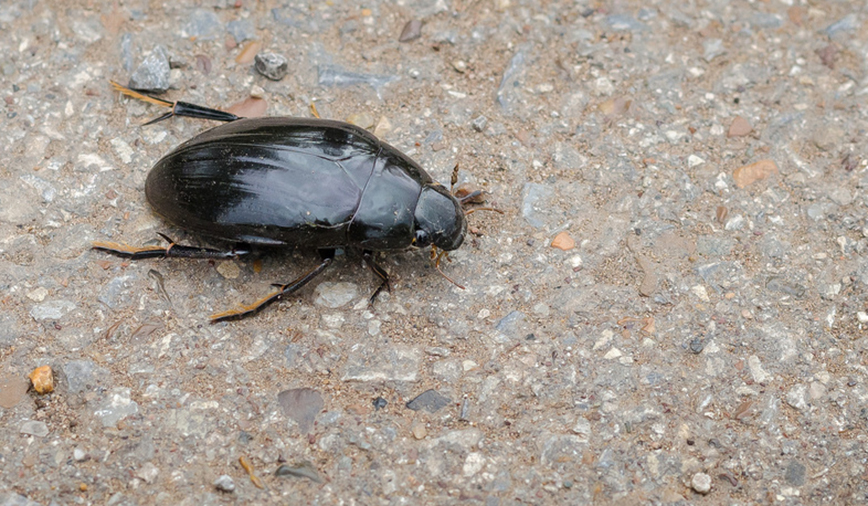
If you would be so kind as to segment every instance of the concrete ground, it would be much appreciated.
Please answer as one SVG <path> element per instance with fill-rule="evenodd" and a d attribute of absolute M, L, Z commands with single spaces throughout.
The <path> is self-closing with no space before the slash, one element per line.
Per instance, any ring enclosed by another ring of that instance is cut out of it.
<path fill-rule="evenodd" d="M 267 504 L 864 504 L 868 499 L 868 305 L 868 197 L 868 8 L 863 1 L 748 0 L 648 1 L 413 0 L 356 2 L 78 0 L 69 2 L 0 1 L 0 106 L 0 505 Z M 385 255 L 378 260 L 393 275 L 392 292 L 366 304 L 378 281 L 351 248 L 308 287 L 251 319 L 211 325 L 207 316 L 263 296 L 318 263 L 314 251 L 273 251 L 226 261 L 167 259 L 129 261 L 90 249 L 94 240 L 159 245 L 161 232 L 188 244 L 224 246 L 172 226 L 149 210 L 143 191 L 146 173 L 162 155 L 214 123 L 180 118 L 141 127 L 166 109 L 120 96 L 108 81 L 167 91 L 160 97 L 219 107 L 309 118 L 313 103 L 322 117 L 352 121 L 408 154 L 445 185 L 456 162 L 463 182 L 486 191 L 487 201 L 505 213 L 474 212 L 465 244 L 441 267 L 460 289 L 431 268 L 427 250 Z M 29 388 L 31 370 L 48 365 L 55 391 L 42 395 Z"/>

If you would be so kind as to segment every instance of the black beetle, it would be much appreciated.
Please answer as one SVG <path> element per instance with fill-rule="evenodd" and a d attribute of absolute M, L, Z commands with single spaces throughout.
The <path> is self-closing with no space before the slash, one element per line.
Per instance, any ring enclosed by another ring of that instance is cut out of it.
<path fill-rule="evenodd" d="M 323 258 L 320 265 L 289 284 L 274 284 L 279 290 L 249 305 L 213 315 L 212 322 L 241 318 L 254 314 L 276 300 L 301 288 L 329 265 L 337 248 L 350 247 L 361 251 L 365 262 L 383 281 L 371 297 L 371 302 L 384 287 L 389 288 L 388 273 L 374 262 L 374 253 L 431 246 L 438 270 L 441 256 L 463 244 L 467 228 L 462 202 L 471 202 L 480 192 L 458 199 L 413 160 L 363 129 L 347 123 L 316 118 L 271 117 L 244 119 L 229 113 L 182 102 L 170 102 L 144 95 L 112 82 L 119 92 L 156 104 L 172 107 L 172 111 L 147 124 L 178 115 L 228 122 L 204 132 L 182 144 L 158 161 L 146 178 L 146 198 L 156 212 L 174 225 L 201 234 L 243 245 L 317 248 Z M 95 242 L 93 248 L 133 259 L 160 257 L 225 258 L 249 253 L 247 249 L 219 250 L 178 245 L 161 234 L 170 246 L 134 247 L 106 242 Z"/>

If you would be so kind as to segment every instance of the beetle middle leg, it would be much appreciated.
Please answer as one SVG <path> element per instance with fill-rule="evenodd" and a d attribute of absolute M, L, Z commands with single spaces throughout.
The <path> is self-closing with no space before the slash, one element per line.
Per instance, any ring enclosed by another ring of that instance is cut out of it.
<path fill-rule="evenodd" d="M 381 283 L 370 298 L 368 303 L 372 305 L 379 294 L 384 288 L 391 294 L 391 288 L 388 273 L 380 266 L 376 262 L 374 258 L 374 252 L 367 250 L 363 251 L 363 252 L 363 258 L 370 269 L 381 279 Z"/>
<path fill-rule="evenodd" d="M 211 323 L 241 319 L 255 314 L 259 312 L 282 297 L 293 293 L 303 287 L 324 270 L 334 259 L 335 251 L 330 249 L 328 250 L 320 250 L 322 260 L 321 264 L 295 280 L 287 284 L 281 284 L 279 283 L 271 285 L 278 288 L 278 291 L 268 295 L 256 301 L 249 305 L 243 305 L 235 309 L 225 311 L 211 316 Z"/>
<path fill-rule="evenodd" d="M 151 246 L 136 247 L 113 242 L 97 241 L 92 243 L 92 248 L 132 260 L 166 257 L 211 259 L 232 258 L 250 253 L 245 249 L 221 250 L 176 244 L 174 240 L 163 234 L 157 234 L 169 243 L 168 247 Z"/>

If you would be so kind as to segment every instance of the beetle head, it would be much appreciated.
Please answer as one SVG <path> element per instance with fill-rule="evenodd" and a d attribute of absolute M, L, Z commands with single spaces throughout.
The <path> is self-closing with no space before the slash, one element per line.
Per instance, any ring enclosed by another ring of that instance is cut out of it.
<path fill-rule="evenodd" d="M 462 244 L 466 233 L 467 225 L 464 212 L 459 203 L 442 185 L 427 185 L 423 187 L 415 209 L 415 235 L 414 246 L 421 248 L 431 245 L 446 251 L 456 250 Z"/>

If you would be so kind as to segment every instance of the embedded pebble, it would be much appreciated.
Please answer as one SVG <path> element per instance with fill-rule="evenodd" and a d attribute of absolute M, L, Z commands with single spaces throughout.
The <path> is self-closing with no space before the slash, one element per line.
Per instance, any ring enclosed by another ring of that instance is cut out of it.
<path fill-rule="evenodd" d="M 347 282 L 323 282 L 316 286 L 316 296 L 315 303 L 322 306 L 333 309 L 342 307 L 352 301 L 358 294 L 358 287 L 356 284 Z"/>
<path fill-rule="evenodd" d="M 221 274 L 224 278 L 229 279 L 237 279 L 240 275 L 241 270 L 239 266 L 236 262 L 229 260 L 218 263 L 216 268 L 217 272 Z"/>
<path fill-rule="evenodd" d="M 691 480 L 691 488 L 696 492 L 704 495 L 709 493 L 711 491 L 712 481 L 711 477 L 705 473 L 695 473 Z"/>
<path fill-rule="evenodd" d="M 60 319 L 74 309 L 76 306 L 73 302 L 66 300 L 53 300 L 34 306 L 30 311 L 30 315 L 36 320 L 56 320 Z"/>
<path fill-rule="evenodd" d="M 408 42 L 420 38 L 421 34 L 422 23 L 419 19 L 414 19 L 409 21 L 405 24 L 399 37 L 399 42 Z"/>
<path fill-rule="evenodd" d="M 414 411 L 424 410 L 430 413 L 434 413 L 438 411 L 451 403 L 451 399 L 441 394 L 435 390 L 431 389 L 424 392 L 413 399 L 406 404 L 406 407 Z"/>
<path fill-rule="evenodd" d="M 299 388 L 281 391 L 277 397 L 280 405 L 284 414 L 289 418 L 296 421 L 302 434 L 308 433 L 312 427 L 317 415 L 322 411 L 324 405 L 324 401 L 321 394 L 317 391 L 309 388 Z"/>
<path fill-rule="evenodd" d="M 755 182 L 766 179 L 772 175 L 778 173 L 778 166 L 773 160 L 767 159 L 737 168 L 733 173 L 733 178 L 738 188 L 744 188 Z"/>
<path fill-rule="evenodd" d="M 168 56 L 165 49 L 161 46 L 156 46 L 135 71 L 130 78 L 128 86 L 130 89 L 146 91 L 157 93 L 165 92 L 169 88 L 170 66 Z"/>
<path fill-rule="evenodd" d="M 46 437 L 49 433 L 49 429 L 45 422 L 40 421 L 36 421 L 30 420 L 21 424 L 20 429 L 20 433 L 33 436 L 40 437 Z"/>
<path fill-rule="evenodd" d="M 727 137 L 739 137 L 748 135 L 752 130 L 750 123 L 744 118 L 740 116 L 736 116 L 730 125 L 729 129 L 727 133 Z"/>
<path fill-rule="evenodd" d="M 29 387 L 29 382 L 22 377 L 15 375 L 7 375 L 0 378 L 0 407 L 8 409 L 13 407 L 19 403 L 25 396 Z"/>
<path fill-rule="evenodd" d="M 219 476 L 213 483 L 213 485 L 218 491 L 229 493 L 234 492 L 236 486 L 232 478 L 228 475 L 224 475 Z"/>
<path fill-rule="evenodd" d="M 562 250 L 567 251 L 573 249 L 576 245 L 575 241 L 565 230 L 557 234 L 551 243 L 551 247 Z"/>
<path fill-rule="evenodd" d="M 39 395 L 50 393 L 54 391 L 54 376 L 51 367 L 47 365 L 38 367 L 32 371 L 29 375 L 33 388 Z"/>
<path fill-rule="evenodd" d="M 274 53 L 261 53 L 256 55 L 254 59 L 256 71 L 265 77 L 274 81 L 278 81 L 284 78 L 288 71 L 288 60 L 282 55 Z"/>

